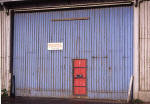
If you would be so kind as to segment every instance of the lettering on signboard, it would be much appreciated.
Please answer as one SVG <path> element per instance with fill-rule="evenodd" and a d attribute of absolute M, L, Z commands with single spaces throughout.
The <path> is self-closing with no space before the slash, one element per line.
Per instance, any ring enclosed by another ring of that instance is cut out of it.
<path fill-rule="evenodd" d="M 63 50 L 63 43 L 62 42 L 60 43 L 48 43 L 48 50 Z"/>

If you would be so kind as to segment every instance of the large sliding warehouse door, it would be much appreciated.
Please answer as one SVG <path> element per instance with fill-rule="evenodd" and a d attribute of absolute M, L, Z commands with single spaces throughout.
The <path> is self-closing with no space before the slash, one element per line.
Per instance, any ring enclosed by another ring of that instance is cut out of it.
<path fill-rule="evenodd" d="M 15 84 L 16 88 L 16 96 L 29 96 L 52 97 L 72 97 L 81 95 L 86 98 L 95 99 L 126 99 L 128 91 L 130 78 L 133 72 L 133 6 L 118 6 L 116 7 L 93 8 L 91 9 L 66 10 L 52 11 L 25 13 L 15 13 L 14 18 L 14 39 L 13 62 L 13 71 L 16 80 Z M 73 60 L 79 60 L 75 68 L 75 63 L 73 66 Z M 86 60 L 86 65 L 79 65 L 82 64 L 82 59 Z M 80 92 L 81 88 L 78 87 L 82 87 L 85 91 Z"/>

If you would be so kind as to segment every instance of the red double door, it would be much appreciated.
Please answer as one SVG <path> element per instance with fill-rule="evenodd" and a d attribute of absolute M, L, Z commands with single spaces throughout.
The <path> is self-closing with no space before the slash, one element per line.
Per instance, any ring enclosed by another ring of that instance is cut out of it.
<path fill-rule="evenodd" d="M 73 62 L 73 92 L 75 96 L 86 96 L 87 94 L 87 60 L 85 59 L 74 59 Z"/>

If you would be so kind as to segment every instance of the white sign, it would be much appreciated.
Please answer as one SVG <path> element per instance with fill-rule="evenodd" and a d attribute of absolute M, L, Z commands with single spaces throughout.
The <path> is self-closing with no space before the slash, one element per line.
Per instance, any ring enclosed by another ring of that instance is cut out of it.
<path fill-rule="evenodd" d="M 63 43 L 48 43 L 48 50 L 63 50 Z"/>

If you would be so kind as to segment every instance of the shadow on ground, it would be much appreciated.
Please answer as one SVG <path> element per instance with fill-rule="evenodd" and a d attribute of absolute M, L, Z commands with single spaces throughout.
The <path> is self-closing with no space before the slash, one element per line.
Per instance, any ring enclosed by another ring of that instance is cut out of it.
<path fill-rule="evenodd" d="M 24 97 L 17 97 L 13 98 L 7 97 L 2 97 L 2 104 L 127 104 L 127 103 L 119 101 L 109 101 L 93 100 L 77 99 L 70 99 L 54 98 L 40 98 Z"/>

